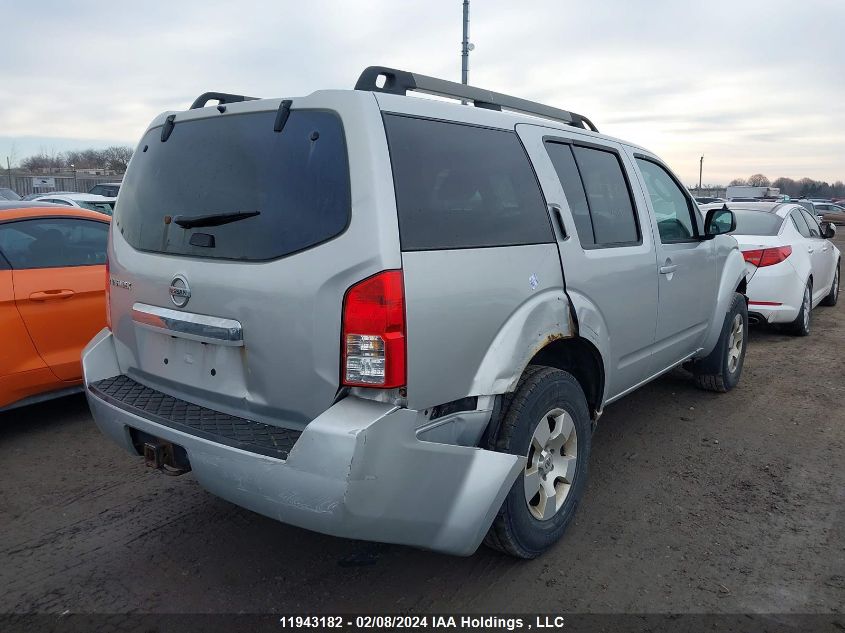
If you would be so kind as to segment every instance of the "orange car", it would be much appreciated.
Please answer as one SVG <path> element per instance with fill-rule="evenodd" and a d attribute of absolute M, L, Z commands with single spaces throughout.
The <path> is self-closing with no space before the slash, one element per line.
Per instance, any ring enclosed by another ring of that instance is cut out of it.
<path fill-rule="evenodd" d="M 104 214 L 84 209 L 25 202 L 1 202 L 0 207 L 0 411 L 81 390 L 82 376 L 80 357 L 82 348 L 106 323 L 105 290 L 107 242 L 110 218 Z"/>

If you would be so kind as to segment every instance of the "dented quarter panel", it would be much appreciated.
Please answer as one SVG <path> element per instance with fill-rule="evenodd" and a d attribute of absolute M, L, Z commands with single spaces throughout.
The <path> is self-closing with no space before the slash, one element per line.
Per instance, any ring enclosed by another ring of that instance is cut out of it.
<path fill-rule="evenodd" d="M 568 303 L 565 296 L 558 252 L 555 243 L 532 245 L 438 251 L 403 252 L 407 327 L 408 406 L 413 409 L 423 409 L 467 396 L 503 393 L 512 388 L 531 356 L 542 347 L 549 336 L 571 335 Z"/>
<path fill-rule="evenodd" d="M 545 346 L 557 340 L 574 336 L 575 330 L 571 317 L 568 298 L 560 287 L 543 292 L 531 297 L 514 312 L 503 325 L 487 350 L 474 376 L 470 389 L 471 394 L 497 394 L 513 391 L 530 360 Z"/>

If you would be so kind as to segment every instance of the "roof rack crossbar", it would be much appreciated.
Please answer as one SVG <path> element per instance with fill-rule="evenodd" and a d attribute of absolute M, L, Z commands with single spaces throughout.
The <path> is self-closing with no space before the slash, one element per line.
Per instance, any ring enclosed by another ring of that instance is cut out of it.
<path fill-rule="evenodd" d="M 571 112 L 512 96 L 437 78 L 381 66 L 370 66 L 362 72 L 355 86 L 356 90 L 370 91 L 401 95 L 406 95 L 410 90 L 443 97 L 472 101 L 475 107 L 498 110 L 504 109 L 549 119 L 596 132 L 597 128 L 587 117 Z M 379 80 L 383 80 L 383 84 L 379 85 Z"/>
<path fill-rule="evenodd" d="M 190 109 L 197 109 L 205 107 L 209 101 L 217 101 L 221 104 L 240 102 L 257 99 L 254 97 L 218 92 L 206 92 L 201 95 L 194 101 L 190 107 Z"/>

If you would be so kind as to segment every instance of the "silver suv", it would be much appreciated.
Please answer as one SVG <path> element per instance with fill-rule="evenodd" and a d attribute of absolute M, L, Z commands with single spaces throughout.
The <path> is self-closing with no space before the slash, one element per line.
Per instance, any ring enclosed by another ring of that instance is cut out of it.
<path fill-rule="evenodd" d="M 593 428 L 604 407 L 675 366 L 685 365 L 702 388 L 727 392 L 740 379 L 747 337 L 744 261 L 730 232 L 735 224 L 729 209 L 712 210 L 705 220 L 687 191 L 660 159 L 643 149 L 603 135 L 583 116 L 508 96 L 392 69 L 372 66 L 361 75 L 355 90 L 330 90 L 284 101 L 207 92 L 185 112 L 161 114 L 148 128 L 129 166 L 116 207 L 109 246 L 109 325 L 90 342 L 83 355 L 87 393 L 96 423 L 106 436 L 168 474 L 192 473 L 213 494 L 280 521 L 338 536 L 411 545 L 459 555 L 472 554 L 482 541 L 518 557 L 534 558 L 560 538 L 584 493 Z M 449 97 L 453 102 L 405 96 L 413 90 Z"/>

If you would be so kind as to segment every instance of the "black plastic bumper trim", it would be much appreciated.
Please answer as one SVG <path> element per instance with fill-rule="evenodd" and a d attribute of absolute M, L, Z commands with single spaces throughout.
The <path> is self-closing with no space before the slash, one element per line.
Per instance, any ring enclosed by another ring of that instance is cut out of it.
<path fill-rule="evenodd" d="M 120 375 L 87 385 L 93 395 L 118 408 L 160 425 L 216 443 L 250 452 L 285 460 L 302 431 L 281 428 L 223 413 L 176 398 L 141 384 L 126 375 Z"/>

